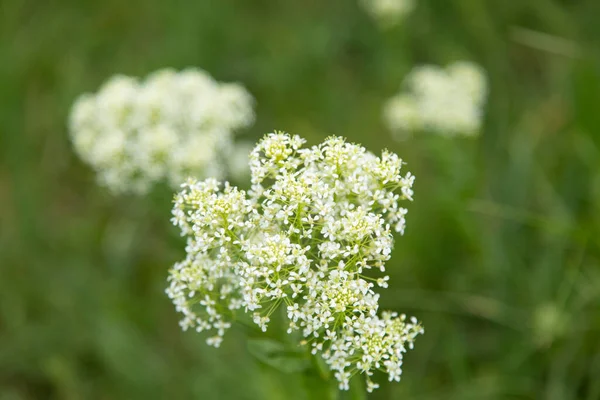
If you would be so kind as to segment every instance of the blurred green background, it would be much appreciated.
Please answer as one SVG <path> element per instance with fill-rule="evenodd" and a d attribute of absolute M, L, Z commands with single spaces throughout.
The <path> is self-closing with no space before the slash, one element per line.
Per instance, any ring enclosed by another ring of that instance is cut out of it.
<path fill-rule="evenodd" d="M 384 384 L 370 399 L 579 399 L 600 400 L 600 24 L 600 3 L 596 0 L 418 0 L 415 12 L 400 26 L 384 31 L 352 0 L 160 1 L 0 0 L 0 399 L 311 399 L 299 374 L 279 373 L 250 355 L 241 332 L 233 330 L 219 350 L 207 347 L 201 334 L 180 332 L 175 311 L 164 293 L 168 268 L 183 255 L 183 244 L 169 223 L 171 193 L 164 188 L 145 198 L 114 197 L 95 184 L 93 172 L 72 154 L 65 123 L 75 96 L 95 89 L 115 72 L 141 76 L 161 67 L 199 66 L 221 81 L 241 81 L 257 99 L 257 123 L 245 135 L 253 140 L 276 128 L 299 134 L 316 143 L 329 134 L 343 135 L 377 152 L 386 146 L 399 154 L 417 178 L 405 236 L 399 238 L 389 268 L 392 283 L 381 299 L 383 307 L 418 316 L 427 330 L 405 359 L 403 380 L 398 384 Z M 481 63 L 489 74 L 491 86 L 483 134 L 474 140 L 421 135 L 396 143 L 381 123 L 381 107 L 413 66 L 424 63 L 446 64 L 459 58 Z"/>

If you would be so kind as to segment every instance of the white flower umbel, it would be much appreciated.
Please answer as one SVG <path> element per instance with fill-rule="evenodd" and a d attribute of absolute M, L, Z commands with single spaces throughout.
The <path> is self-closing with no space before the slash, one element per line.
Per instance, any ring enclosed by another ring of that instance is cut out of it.
<path fill-rule="evenodd" d="M 69 122 L 72 141 L 77 154 L 96 170 L 100 182 L 115 192 L 147 192 L 155 182 L 165 181 L 177 188 L 189 175 L 201 178 L 224 176 L 226 169 L 223 153 L 230 153 L 234 147 L 233 134 L 237 130 L 251 125 L 254 119 L 253 100 L 249 93 L 240 85 L 219 83 L 201 69 L 187 69 L 180 72 L 165 68 L 154 73 L 144 80 L 118 75 L 111 78 L 95 94 L 85 94 L 78 98 L 72 109 Z"/>
<path fill-rule="evenodd" d="M 473 136 L 478 134 L 481 128 L 484 107 L 487 94 L 487 83 L 485 73 L 481 67 L 469 62 L 455 62 L 444 69 L 436 66 L 423 66 L 415 68 L 405 79 L 403 90 L 388 101 L 384 107 L 383 116 L 385 122 L 391 131 L 401 137 L 416 131 L 428 131 L 449 136 Z"/>
<path fill-rule="evenodd" d="M 406 209 L 400 206 L 401 200 L 412 199 L 414 176 L 401 172 L 402 162 L 397 155 L 386 151 L 379 157 L 339 137 L 330 137 L 320 145 L 304 149 L 304 139 L 283 133 L 271 133 L 261 140 L 250 155 L 252 189 L 247 193 L 212 179 L 187 182 L 175 199 L 172 221 L 187 238 L 186 259 L 174 266 L 170 273 L 167 293 L 183 316 L 181 327 L 213 332 L 207 342 L 217 347 L 237 312 L 246 312 L 263 331 L 267 331 L 272 314 L 282 307 L 289 320 L 288 332 L 299 331 L 304 337 L 303 344 L 310 346 L 312 353 L 320 355 L 335 373 L 341 389 L 348 389 L 350 376 L 364 372 L 370 391 L 378 386 L 370 378 L 377 369 L 387 373 L 389 380 L 399 380 L 403 354 L 423 330 L 416 320 L 389 312 L 379 313 L 377 287 L 387 288 L 389 279 L 385 272 L 385 265 L 391 255 L 394 240 L 391 231 L 404 232 Z"/>
<path fill-rule="evenodd" d="M 416 5 L 416 0 L 359 0 L 362 6 L 378 23 L 385 28 L 399 24 L 410 12 L 412 12 Z"/>

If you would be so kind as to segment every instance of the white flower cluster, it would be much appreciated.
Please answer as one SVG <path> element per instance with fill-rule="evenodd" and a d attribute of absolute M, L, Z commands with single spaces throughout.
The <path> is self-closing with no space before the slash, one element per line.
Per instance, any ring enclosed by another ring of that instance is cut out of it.
<path fill-rule="evenodd" d="M 404 84 L 406 89 L 390 99 L 384 107 L 384 119 L 389 128 L 400 136 L 415 131 L 429 131 L 449 136 L 455 136 L 459 135 L 470 136 L 478 134 L 482 123 L 484 105 L 487 93 L 487 83 L 485 73 L 482 68 L 475 64 L 468 62 L 455 62 L 445 69 L 435 66 L 422 66 L 415 69 L 406 77 Z"/>
<path fill-rule="evenodd" d="M 111 78 L 94 94 L 85 94 L 78 98 L 72 109 L 69 122 L 72 141 L 77 154 L 96 170 L 101 183 L 116 192 L 130 191 L 140 193 L 147 192 L 155 182 L 166 181 L 176 188 L 189 176 L 203 177 L 222 177 L 227 169 L 223 154 L 234 149 L 233 134 L 235 130 L 249 126 L 254 120 L 252 96 L 239 84 L 223 84 L 215 81 L 204 71 L 197 69 L 187 69 L 180 72 L 165 68 L 152 74 L 142 81 L 132 77 L 118 75 Z"/>
<path fill-rule="evenodd" d="M 411 12 L 412 12 L 416 5 L 416 0 L 360 0 L 363 7 L 366 11 L 384 27 L 390 27 L 399 23 Z"/>
<path fill-rule="evenodd" d="M 356 373 L 365 373 L 369 392 L 379 386 L 370 379 L 376 369 L 386 372 L 390 380 L 400 380 L 403 354 L 423 330 L 416 320 L 390 312 L 378 313 L 378 296 L 374 288 L 387 288 L 389 277 L 383 274 L 393 247 L 392 231 L 404 232 L 406 210 L 399 205 L 399 201 L 412 198 L 414 177 L 409 173 L 401 174 L 402 161 L 394 154 L 385 150 L 379 158 L 358 145 L 346 142 L 343 138 L 331 137 L 319 146 L 303 148 L 304 139 L 283 133 L 271 133 L 255 147 L 250 157 L 252 189 L 247 193 L 227 184 L 221 185 L 214 179 L 187 182 L 175 199 L 173 222 L 187 238 L 187 257 L 170 271 L 167 293 L 183 316 L 181 327 L 214 332 L 207 342 L 217 347 L 238 311 L 247 313 L 263 331 L 267 330 L 271 316 L 278 310 L 285 312 L 289 321 L 288 334 L 297 331 L 303 335 L 313 354 L 319 354 L 335 373 L 342 389 L 348 389 L 349 379 Z"/>

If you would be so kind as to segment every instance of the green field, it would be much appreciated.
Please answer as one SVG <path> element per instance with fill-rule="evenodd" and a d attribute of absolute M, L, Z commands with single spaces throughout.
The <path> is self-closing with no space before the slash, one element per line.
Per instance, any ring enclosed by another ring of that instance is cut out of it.
<path fill-rule="evenodd" d="M 220 349 L 209 348 L 200 334 L 179 331 L 177 314 L 164 292 L 169 267 L 184 256 L 183 242 L 169 222 L 172 192 L 162 187 L 146 197 L 114 196 L 96 184 L 93 171 L 75 156 L 70 145 L 66 123 L 71 103 L 83 91 L 95 91 L 104 80 L 115 73 L 142 76 L 162 67 L 201 67 L 220 81 L 241 81 L 257 99 L 257 122 L 243 136 L 254 141 L 275 128 L 302 135 L 313 145 L 335 133 L 377 152 L 386 147 L 400 155 L 417 178 L 404 236 L 398 237 L 390 265 L 391 285 L 381 298 L 382 307 L 417 316 L 426 329 L 404 361 L 402 382 L 387 384 L 368 398 L 435 400 L 541 399 L 550 400 L 600 400 L 600 24 L 599 0 L 418 0 L 417 8 L 402 25 L 384 31 L 352 0 L 160 1 L 0 0 L 0 399 L 310 399 L 311 375 L 279 371 L 253 357 L 241 330 L 231 332 Z M 445 64 L 460 59 L 481 63 L 490 77 L 490 90 L 483 133 L 477 138 L 450 138 L 422 134 L 401 142 L 394 141 L 381 120 L 381 105 L 398 89 L 403 78 L 416 64 Z M 357 392 L 339 397 L 361 399 Z"/>

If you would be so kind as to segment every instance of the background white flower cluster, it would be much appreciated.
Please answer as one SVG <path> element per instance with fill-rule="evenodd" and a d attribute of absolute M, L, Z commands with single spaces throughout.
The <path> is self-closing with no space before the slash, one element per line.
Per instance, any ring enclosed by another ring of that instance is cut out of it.
<path fill-rule="evenodd" d="M 164 180 L 176 188 L 189 176 L 203 177 L 222 177 L 228 168 L 223 155 L 235 151 L 233 137 L 234 131 L 252 124 L 254 120 L 253 97 L 239 84 L 219 83 L 201 69 L 187 69 L 180 72 L 165 68 L 152 74 L 142 81 L 132 77 L 118 75 L 111 78 L 94 94 L 84 94 L 74 104 L 70 117 L 70 131 L 74 147 L 79 156 L 97 171 L 99 182 L 115 192 L 147 192 L 154 183 Z"/>
<path fill-rule="evenodd" d="M 362 7 L 376 20 L 384 27 L 390 27 L 399 23 L 411 12 L 412 12 L 416 5 L 416 0 L 360 0 Z"/>
<path fill-rule="evenodd" d="M 422 330 L 416 320 L 391 312 L 379 312 L 377 287 L 387 288 L 389 278 L 385 273 L 385 264 L 390 258 L 394 242 L 392 231 L 404 232 L 406 210 L 398 202 L 412 198 L 413 175 L 401 173 L 402 161 L 394 154 L 385 150 L 379 158 L 361 146 L 349 143 L 338 137 L 330 137 L 320 145 L 303 149 L 304 139 L 283 133 L 274 133 L 266 136 L 254 149 L 250 158 L 252 189 L 247 193 L 227 184 L 221 186 L 214 178 L 203 181 L 190 180 L 176 197 L 172 220 L 187 238 L 186 259 L 176 264 L 170 273 L 167 293 L 183 316 L 181 327 L 213 332 L 207 343 L 218 347 L 233 318 L 240 318 L 236 310 L 242 310 L 265 332 L 274 313 L 283 312 L 289 323 L 288 333 L 300 332 L 313 354 L 319 354 L 335 373 L 341 389 L 348 389 L 349 379 L 355 374 L 364 372 L 369 392 L 379 386 L 370 378 L 375 370 L 385 371 L 390 380 L 400 380 L 403 354 Z"/>
<path fill-rule="evenodd" d="M 405 79 L 402 90 L 388 101 L 384 108 L 384 121 L 392 132 L 400 138 L 409 133 L 416 131 L 427 131 L 449 136 L 472 136 L 478 134 L 481 127 L 485 102 L 487 94 L 487 82 L 484 70 L 474 63 L 461 61 L 450 64 L 447 68 L 429 65 L 421 66 L 413 69 Z"/>

